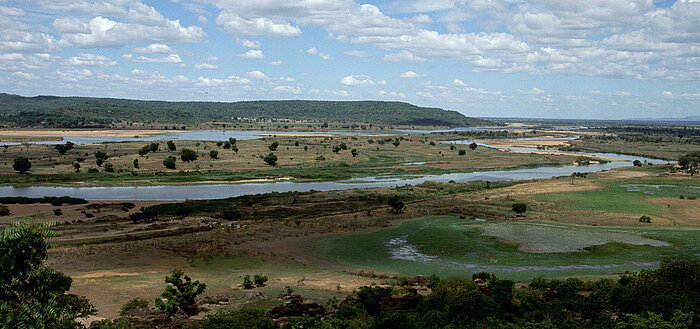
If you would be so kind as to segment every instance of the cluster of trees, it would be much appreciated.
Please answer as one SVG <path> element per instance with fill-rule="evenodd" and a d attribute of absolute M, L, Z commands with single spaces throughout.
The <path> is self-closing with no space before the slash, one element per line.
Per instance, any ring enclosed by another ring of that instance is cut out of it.
<path fill-rule="evenodd" d="M 187 124 L 205 121 L 229 121 L 233 118 L 270 119 L 278 118 L 322 122 L 368 123 L 393 125 L 438 126 L 464 126 L 489 124 L 489 121 L 467 117 L 456 111 L 449 111 L 437 108 L 425 108 L 401 102 L 369 101 L 308 101 L 296 100 L 274 101 L 255 101 L 230 103 L 216 102 L 167 102 L 120 99 L 40 96 L 36 97 L 27 97 L 5 94 L 0 94 L 0 121 L 13 126 L 70 127 L 75 128 L 106 127 L 123 122 L 124 118 L 137 122 L 157 122 L 163 124 Z"/>
<path fill-rule="evenodd" d="M 698 172 L 700 161 L 700 152 L 691 152 L 679 158 L 678 163 L 682 169 L 688 172 L 692 175 Z"/>

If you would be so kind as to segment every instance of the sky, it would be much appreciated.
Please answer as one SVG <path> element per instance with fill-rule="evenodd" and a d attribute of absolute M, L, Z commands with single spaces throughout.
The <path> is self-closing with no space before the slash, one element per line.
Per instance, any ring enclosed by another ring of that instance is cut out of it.
<path fill-rule="evenodd" d="M 680 117 L 700 115 L 700 0 L 657 1 L 647 0 L 396 0 L 359 2 L 352 0 L 34 0 L 16 1 L 0 0 L 0 92 L 29 96 L 42 95 L 110 97 L 157 100 L 234 101 L 280 99 L 349 100 L 390 100 L 460 111 L 468 116 L 502 117 L 609 119 Z"/>

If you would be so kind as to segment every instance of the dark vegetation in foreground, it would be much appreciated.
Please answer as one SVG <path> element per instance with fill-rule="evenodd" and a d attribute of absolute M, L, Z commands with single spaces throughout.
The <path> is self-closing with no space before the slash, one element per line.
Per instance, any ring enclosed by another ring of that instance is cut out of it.
<path fill-rule="evenodd" d="M 500 279 L 489 273 L 474 274 L 471 279 L 458 277 L 441 279 L 435 276 L 427 277 L 399 278 L 393 286 L 362 286 L 342 301 L 332 300 L 324 306 L 304 300 L 300 295 L 290 296 L 291 291 L 284 292 L 280 299 L 289 301 L 268 311 L 255 309 L 223 307 L 200 320 L 190 319 L 187 315 L 196 313 L 196 297 L 207 288 L 176 270 L 166 280 L 167 284 L 159 310 L 140 310 L 160 314 L 160 327 L 177 328 L 406 328 L 696 328 L 700 320 L 700 256 L 665 259 L 657 269 L 622 275 L 619 280 L 604 279 L 593 282 L 585 282 L 574 278 L 559 280 L 534 279 L 525 287 L 516 286 L 513 281 Z M 23 222 L 14 224 L 0 231 L 0 316 L 0 328 L 80 328 L 75 318 L 96 312 L 86 298 L 66 294 L 71 285 L 71 279 L 46 264 L 47 238 L 54 236 L 49 225 Z M 135 328 L 133 312 L 140 309 L 125 309 L 126 317 L 94 323 L 90 328 Z M 149 304 L 141 302 L 129 307 Z"/>
<path fill-rule="evenodd" d="M 401 102 L 369 101 L 313 101 L 295 100 L 273 101 L 252 101 L 228 103 L 220 102 L 174 102 L 103 98 L 43 96 L 29 97 L 0 93 L 0 121 L 9 127 L 101 128 L 112 127 L 118 123 L 124 123 L 124 118 L 129 118 L 129 122 L 169 124 L 193 124 L 209 121 L 238 123 L 253 120 L 284 119 L 313 122 L 363 123 L 379 125 L 434 126 L 458 126 L 487 125 L 489 121 L 467 117 L 456 111 L 449 111 L 437 108 L 425 108 Z"/>

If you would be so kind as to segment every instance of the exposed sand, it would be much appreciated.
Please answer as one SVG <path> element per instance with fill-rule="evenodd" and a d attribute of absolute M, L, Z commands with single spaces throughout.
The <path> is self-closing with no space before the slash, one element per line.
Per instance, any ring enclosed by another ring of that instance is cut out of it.
<path fill-rule="evenodd" d="M 539 146 L 548 146 L 550 147 L 568 145 L 567 140 L 554 140 L 545 138 L 541 140 L 474 140 L 477 142 L 497 147 L 521 147 L 536 148 Z M 596 158 L 611 161 L 626 161 L 622 159 L 610 157 L 589 155 L 570 152 L 557 152 L 546 150 L 516 150 L 500 149 L 500 151 L 518 153 L 533 153 L 555 155 L 583 156 L 585 157 Z"/>
<path fill-rule="evenodd" d="M 255 135 L 260 136 L 280 136 L 301 137 L 332 137 L 339 136 L 336 134 L 321 133 L 307 132 L 286 132 L 284 133 L 260 133 Z M 368 134 L 354 134 L 350 136 L 363 137 L 370 137 L 374 136 L 378 137 L 391 136 L 395 136 L 392 134 L 372 134 L 366 133 Z"/>
<path fill-rule="evenodd" d="M 156 134 L 179 132 L 185 132 L 190 130 L 152 130 L 154 129 L 132 130 L 102 129 L 94 130 L 30 130 L 10 129 L 8 130 L 0 130 L 0 139 L 7 137 L 123 137 L 144 136 L 148 136 Z"/>

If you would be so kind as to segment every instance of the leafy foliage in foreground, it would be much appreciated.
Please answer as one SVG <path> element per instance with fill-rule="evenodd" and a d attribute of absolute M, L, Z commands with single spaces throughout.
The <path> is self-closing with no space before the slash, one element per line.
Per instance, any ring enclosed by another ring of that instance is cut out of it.
<path fill-rule="evenodd" d="M 64 274 L 49 267 L 46 263 L 48 245 L 45 240 L 56 234 L 50 228 L 52 223 L 40 224 L 29 222 L 16 222 L 0 231 L 0 328 L 76 328 L 80 325 L 75 322 L 74 318 L 96 313 L 93 307 L 85 297 L 66 294 L 72 283 L 72 279 Z"/>
<path fill-rule="evenodd" d="M 584 282 L 575 278 L 560 280 L 535 279 L 526 287 L 517 288 L 513 281 L 500 279 L 489 273 L 476 273 L 471 279 L 454 277 L 441 280 L 435 276 L 429 279 L 432 292 L 424 297 L 410 287 L 410 279 L 402 280 L 409 284 L 399 287 L 384 287 L 376 286 L 362 287 L 338 304 L 326 306 L 334 311 L 322 317 L 318 315 L 289 318 L 283 329 L 385 328 L 620 328 L 696 328 L 700 323 L 700 257 L 666 259 L 659 268 L 622 276 L 620 280 L 603 279 L 595 282 Z M 225 308 L 205 318 L 198 328 L 205 329 L 236 327 L 255 328 L 269 328 L 269 324 L 260 311 L 243 308 L 236 310 Z"/>
<path fill-rule="evenodd" d="M 387 125 L 443 126 L 487 125 L 488 121 L 467 117 L 456 111 L 449 111 L 437 108 L 425 108 L 401 102 L 369 101 L 311 101 L 295 100 L 273 101 L 254 101 L 227 103 L 219 102 L 172 102 L 101 98 L 40 96 L 28 97 L 0 93 L 0 122 L 13 126 L 55 127 L 72 128 L 108 127 L 113 124 L 121 122 L 126 118 L 135 122 L 156 122 L 170 124 L 190 124 L 205 121 L 228 121 L 236 117 L 259 119 L 267 119 L 271 118 L 350 123 L 369 123 Z"/>

